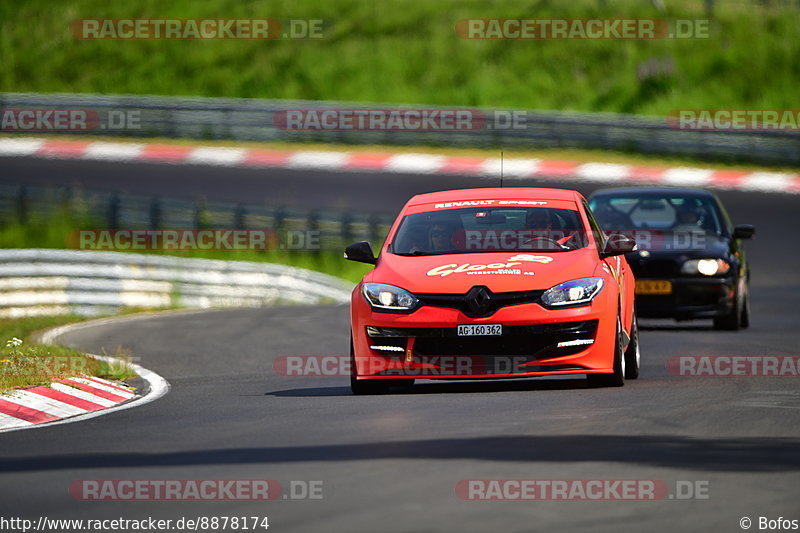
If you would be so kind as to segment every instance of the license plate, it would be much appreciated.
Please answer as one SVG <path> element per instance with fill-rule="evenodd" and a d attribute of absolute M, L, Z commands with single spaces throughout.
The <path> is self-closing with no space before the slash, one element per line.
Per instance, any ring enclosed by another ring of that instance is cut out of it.
<path fill-rule="evenodd" d="M 670 281 L 666 280 L 637 280 L 635 284 L 635 292 L 638 294 L 646 294 L 650 295 L 661 294 L 671 294 L 672 290 L 672 285 Z"/>
<path fill-rule="evenodd" d="M 502 324 L 478 324 L 474 325 L 458 325 L 458 336 L 497 336 L 502 335 Z"/>

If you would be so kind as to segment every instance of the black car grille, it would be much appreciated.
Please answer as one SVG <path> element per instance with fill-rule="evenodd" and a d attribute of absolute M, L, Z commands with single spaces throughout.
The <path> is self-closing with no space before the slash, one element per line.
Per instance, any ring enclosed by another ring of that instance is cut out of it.
<path fill-rule="evenodd" d="M 585 349 L 587 345 L 581 345 L 558 347 L 559 343 L 578 340 L 595 339 L 598 320 L 585 321 L 540 325 L 512 326 L 504 326 L 502 335 L 465 337 L 457 335 L 457 328 L 404 328 L 367 326 L 367 333 L 371 344 L 405 346 L 408 338 L 415 337 L 413 353 L 420 356 L 465 355 L 520 355 L 538 359 L 556 357 L 576 353 Z"/>
<path fill-rule="evenodd" d="M 678 275 L 678 264 L 675 260 L 669 259 L 651 259 L 640 258 L 628 261 L 635 277 L 650 278 L 672 278 Z"/>
<path fill-rule="evenodd" d="M 456 328 L 431 328 L 438 330 L 431 335 L 417 337 L 414 344 L 414 354 L 423 356 L 428 355 L 437 356 L 446 355 L 529 356 L 534 359 L 556 357 L 572 354 L 586 349 L 586 344 L 557 348 L 558 343 L 586 339 L 594 339 L 598 322 L 597 320 L 586 321 L 543 325 L 517 326 L 505 326 L 502 336 L 491 336 L 458 337 Z"/>
<path fill-rule="evenodd" d="M 495 293 L 483 286 L 475 286 L 465 294 L 415 294 L 421 305 L 426 306 L 453 308 L 460 311 L 469 317 L 476 318 L 492 316 L 498 309 L 509 306 L 538 302 L 545 290 L 539 290 Z"/>
<path fill-rule="evenodd" d="M 389 346 L 410 347 L 409 338 L 414 338 L 412 354 L 415 363 L 441 365 L 443 360 L 448 359 L 447 365 L 453 370 L 453 358 L 457 360 L 455 373 L 482 374 L 507 374 L 531 372 L 539 370 L 579 370 L 583 367 L 572 365 L 547 365 L 547 359 L 576 354 L 586 349 L 590 344 L 583 343 L 559 347 L 560 342 L 595 340 L 599 320 L 590 320 L 555 324 L 516 326 L 504 326 L 502 336 L 459 337 L 456 328 L 406 328 L 367 326 L 366 331 L 371 345 L 388 357 L 407 357 L 402 353 L 394 354 L 379 348 Z M 429 375 L 436 376 L 436 370 Z"/>

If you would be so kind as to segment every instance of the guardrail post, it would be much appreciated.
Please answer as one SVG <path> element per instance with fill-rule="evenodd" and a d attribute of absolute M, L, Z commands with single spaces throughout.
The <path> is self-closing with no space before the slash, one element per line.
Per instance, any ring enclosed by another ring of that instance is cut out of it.
<path fill-rule="evenodd" d="M 206 202 L 204 198 L 200 198 L 195 202 L 194 223 L 194 229 L 204 229 L 207 225 L 206 217 L 207 213 L 207 209 Z"/>
<path fill-rule="evenodd" d="M 239 203 L 234 211 L 233 222 L 234 229 L 240 230 L 245 229 L 246 210 L 243 204 Z"/>
<path fill-rule="evenodd" d="M 342 216 L 340 223 L 340 233 L 343 245 L 346 246 L 353 242 L 352 229 L 351 224 L 352 220 L 349 212 L 345 212 Z"/>
<path fill-rule="evenodd" d="M 379 223 L 379 218 L 376 214 L 372 214 L 369 218 L 369 238 L 370 242 L 374 245 L 381 240 L 380 236 Z"/>
<path fill-rule="evenodd" d="M 317 211 L 312 211 L 308 214 L 307 223 L 307 227 L 306 234 L 304 240 L 304 244 L 306 248 L 309 248 L 309 243 L 311 239 L 311 234 L 319 236 L 319 215 Z M 307 250 L 316 255 L 320 253 L 319 247 L 315 247 Z"/>
<path fill-rule="evenodd" d="M 19 187 L 17 194 L 16 208 L 17 219 L 20 224 L 26 224 L 28 220 L 28 194 L 27 187 L 23 185 Z"/>
<path fill-rule="evenodd" d="M 161 209 L 160 200 L 158 196 L 153 196 L 149 208 L 149 213 L 150 229 L 159 229 L 161 225 Z"/>
<path fill-rule="evenodd" d="M 117 193 L 113 193 L 110 198 L 108 208 L 107 215 L 108 229 L 117 229 L 119 226 L 119 215 L 120 201 L 119 197 Z"/>
<path fill-rule="evenodd" d="M 273 214 L 273 220 L 274 228 L 273 228 L 276 232 L 280 232 L 282 230 L 286 216 L 285 209 L 284 207 L 279 207 L 274 209 Z"/>

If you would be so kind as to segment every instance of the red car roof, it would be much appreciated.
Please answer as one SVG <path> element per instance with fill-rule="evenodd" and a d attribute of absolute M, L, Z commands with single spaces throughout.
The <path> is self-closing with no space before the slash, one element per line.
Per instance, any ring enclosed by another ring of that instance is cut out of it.
<path fill-rule="evenodd" d="M 439 202 L 445 202 L 488 199 L 519 199 L 576 201 L 579 197 L 576 191 L 563 189 L 518 187 L 511 187 L 507 188 L 481 188 L 450 190 L 417 195 L 413 197 L 406 203 L 409 206 Z"/>

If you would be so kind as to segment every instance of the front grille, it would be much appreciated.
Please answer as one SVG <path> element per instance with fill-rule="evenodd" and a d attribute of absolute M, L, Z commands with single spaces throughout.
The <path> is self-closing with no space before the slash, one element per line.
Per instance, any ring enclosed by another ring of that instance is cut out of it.
<path fill-rule="evenodd" d="M 674 278 L 678 273 L 678 263 L 670 259 L 648 259 L 641 258 L 629 262 L 632 271 L 635 277 L 648 278 Z"/>
<path fill-rule="evenodd" d="M 429 335 L 417 337 L 414 346 L 414 354 L 422 356 L 460 355 L 511 356 L 529 356 L 534 359 L 541 359 L 573 354 L 586 349 L 586 345 L 569 346 L 558 348 L 557 343 L 584 339 L 594 339 L 598 322 L 597 320 L 543 325 L 515 326 L 504 326 L 502 336 L 486 336 L 464 337 L 457 336 L 457 328 L 433 328 Z"/>
<path fill-rule="evenodd" d="M 508 374 L 530 372 L 541 370 L 575 370 L 581 367 L 545 364 L 549 359 L 576 354 L 588 348 L 591 344 L 580 344 L 557 347 L 560 342 L 595 340 L 599 320 L 583 321 L 542 325 L 504 326 L 502 336 L 458 337 L 456 328 L 405 328 L 366 326 L 367 334 L 371 345 L 387 345 L 406 346 L 409 339 L 413 338 L 413 359 L 415 364 L 430 365 L 434 368 L 442 368 L 442 374 Z M 403 354 L 386 354 L 390 357 L 404 358 Z M 428 375 L 435 376 L 438 371 L 433 369 Z"/>
<path fill-rule="evenodd" d="M 509 306 L 538 302 L 544 291 L 540 290 L 495 293 L 482 286 L 475 286 L 465 294 L 415 294 L 421 305 L 426 306 L 453 308 L 459 310 L 467 316 L 473 318 L 487 317 L 495 313 L 498 309 Z"/>

